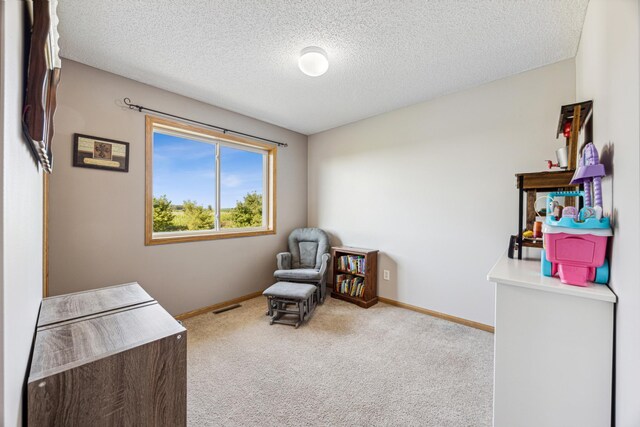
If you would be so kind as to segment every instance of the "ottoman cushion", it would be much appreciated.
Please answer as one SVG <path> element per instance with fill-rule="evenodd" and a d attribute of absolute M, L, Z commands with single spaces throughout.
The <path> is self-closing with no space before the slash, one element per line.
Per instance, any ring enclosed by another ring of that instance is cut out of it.
<path fill-rule="evenodd" d="M 286 282 L 277 282 L 264 291 L 263 294 L 265 296 L 285 298 L 296 300 L 304 300 L 309 298 L 317 290 L 316 286 L 307 284 Z"/>
<path fill-rule="evenodd" d="M 322 276 L 319 270 L 311 269 L 295 269 L 293 270 L 276 270 L 274 273 L 274 278 L 282 280 L 297 280 L 320 281 Z"/>

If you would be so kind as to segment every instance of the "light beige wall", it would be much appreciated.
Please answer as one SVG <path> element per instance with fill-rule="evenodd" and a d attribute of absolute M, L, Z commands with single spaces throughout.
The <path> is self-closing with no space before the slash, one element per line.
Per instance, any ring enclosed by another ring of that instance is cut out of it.
<path fill-rule="evenodd" d="M 1 375 L 0 388 L 0 426 L 22 426 L 23 392 L 30 351 L 42 293 L 42 175 L 23 137 L 21 123 L 24 84 L 23 79 L 25 1 L 9 0 L 0 2 L 0 96 L 2 100 L 0 111 L 1 142 L 0 147 L 0 217 L 0 350 Z"/>
<path fill-rule="evenodd" d="M 611 272 L 610 285 L 618 297 L 616 316 L 615 406 L 616 426 L 640 426 L 640 406 L 637 401 L 640 391 L 640 270 L 638 262 L 640 251 L 640 97 L 640 21 L 638 2 L 634 0 L 590 0 L 576 60 L 576 79 L 577 95 L 579 99 L 594 99 L 594 142 L 599 150 L 609 176 L 603 180 L 603 196 L 606 210 L 613 214 L 614 224 L 614 236 L 611 247 Z"/>
<path fill-rule="evenodd" d="M 378 283 L 381 296 L 486 324 L 494 324 L 494 287 L 486 279 L 486 274 L 497 259 L 507 248 L 510 235 L 517 231 L 517 194 L 514 173 L 545 170 L 545 160 L 554 158 L 554 151 L 565 143 L 554 136 L 560 106 L 575 101 L 574 60 L 562 62 L 314 135 L 309 137 L 309 225 L 325 228 L 333 235 L 335 242 L 381 250 Z M 382 269 L 390 269 L 391 281 L 383 280 Z"/>
<path fill-rule="evenodd" d="M 131 281 L 137 281 L 166 308 L 174 315 L 258 291 L 271 284 L 276 252 L 286 249 L 286 237 L 292 229 L 306 225 L 307 211 L 307 137 L 303 135 L 71 61 L 64 60 L 60 88 L 54 147 L 54 171 L 50 186 L 50 289 L 52 295 L 71 292 Z M 290 147 L 278 149 L 277 168 L 277 235 L 250 237 L 144 247 L 145 128 L 143 114 L 120 107 L 123 97 L 130 97 L 135 103 L 198 120 L 288 143 Z M 74 132 L 130 142 L 130 171 L 125 173 L 71 167 L 71 158 Z"/>

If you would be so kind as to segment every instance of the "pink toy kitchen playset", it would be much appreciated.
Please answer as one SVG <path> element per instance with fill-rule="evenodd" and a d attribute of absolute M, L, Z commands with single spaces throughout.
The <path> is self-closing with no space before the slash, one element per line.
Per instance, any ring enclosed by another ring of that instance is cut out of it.
<path fill-rule="evenodd" d="M 584 146 L 579 164 L 571 182 L 573 184 L 583 184 L 585 191 L 563 191 L 551 192 L 547 197 L 547 214 L 543 229 L 544 248 L 541 258 L 541 271 L 544 276 L 559 276 L 563 283 L 579 286 L 588 286 L 590 282 L 607 284 L 609 276 L 609 265 L 606 256 L 607 241 L 612 234 L 609 218 L 603 216 L 601 181 L 605 173 L 604 167 L 599 161 L 598 153 L 592 142 Z M 574 207 L 558 208 L 558 202 L 553 199 L 557 197 L 584 197 L 584 207 L 580 210 Z"/>

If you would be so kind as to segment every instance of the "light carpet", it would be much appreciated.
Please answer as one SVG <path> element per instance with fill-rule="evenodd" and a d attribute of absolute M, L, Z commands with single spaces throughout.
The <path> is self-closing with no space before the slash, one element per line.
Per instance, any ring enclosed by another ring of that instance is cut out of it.
<path fill-rule="evenodd" d="M 188 334 L 188 425 L 196 426 L 490 426 L 492 416 L 493 334 L 404 309 L 381 303 L 367 309 L 330 298 L 316 309 L 309 322 L 296 329 L 285 325 L 269 325 L 265 298 L 260 297 L 242 303 L 242 307 L 220 314 L 206 314 L 184 321 Z"/>

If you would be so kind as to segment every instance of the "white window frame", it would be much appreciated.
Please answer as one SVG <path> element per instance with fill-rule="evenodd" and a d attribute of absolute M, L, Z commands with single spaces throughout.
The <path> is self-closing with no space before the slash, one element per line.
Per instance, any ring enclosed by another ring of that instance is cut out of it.
<path fill-rule="evenodd" d="M 277 146 L 250 140 L 187 124 L 153 116 L 146 115 L 146 148 L 145 223 L 145 245 L 153 245 L 228 238 L 275 234 L 276 212 L 275 194 L 276 190 L 275 173 Z M 153 140 L 155 131 L 162 133 L 195 140 L 199 142 L 214 144 L 216 148 L 215 160 L 216 164 L 216 200 L 214 229 L 208 230 L 199 230 L 160 232 L 153 232 Z M 263 154 L 263 204 L 262 227 L 231 229 L 220 229 L 220 150 L 222 146 Z"/>

